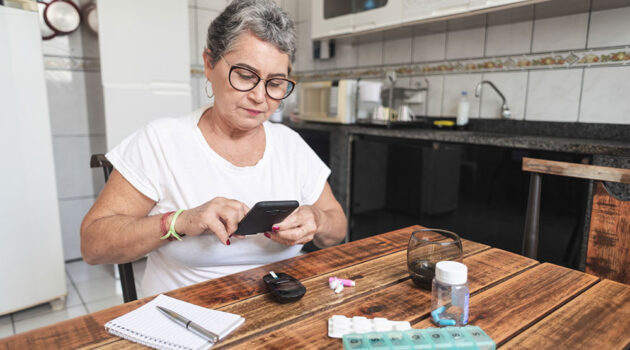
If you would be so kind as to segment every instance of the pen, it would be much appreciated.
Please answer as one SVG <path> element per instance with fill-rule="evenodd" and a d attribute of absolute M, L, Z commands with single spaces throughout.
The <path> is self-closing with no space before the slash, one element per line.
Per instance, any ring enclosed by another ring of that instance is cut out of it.
<path fill-rule="evenodd" d="M 206 339 L 212 343 L 215 343 L 219 341 L 219 336 L 215 333 L 211 331 L 204 328 L 196 323 L 173 311 L 161 306 L 156 306 L 158 310 L 159 310 L 171 320 L 203 338 Z"/>

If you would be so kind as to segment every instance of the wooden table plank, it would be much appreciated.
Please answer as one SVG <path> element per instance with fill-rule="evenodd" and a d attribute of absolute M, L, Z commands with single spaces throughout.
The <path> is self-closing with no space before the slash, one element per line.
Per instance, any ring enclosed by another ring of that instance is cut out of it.
<path fill-rule="evenodd" d="M 408 274 L 406 262 L 406 249 L 385 256 L 315 277 L 305 279 L 301 281 L 307 289 L 307 294 L 298 302 L 286 304 L 277 304 L 267 293 L 236 303 L 219 308 L 219 310 L 241 315 L 245 317 L 246 323 L 240 327 L 228 338 L 222 341 L 222 345 L 226 346 L 257 334 L 282 327 L 290 326 L 295 322 L 317 312 L 373 292 L 408 278 Z M 354 279 L 358 285 L 351 288 L 346 288 L 344 293 L 336 294 L 328 287 L 328 279 L 331 276 Z M 469 256 L 491 248 L 489 246 L 463 239 L 464 256 Z M 118 342 L 110 342 L 104 345 L 99 349 L 118 349 L 123 342 L 128 346 L 138 346 L 120 338 Z"/>
<path fill-rule="evenodd" d="M 552 264 L 545 263 L 527 271 L 499 285 L 470 298 L 470 311 L 469 324 L 481 327 L 497 344 L 501 344 L 511 337 L 520 332 L 547 314 L 593 285 L 598 279 L 594 276 Z M 430 320 L 427 319 L 412 327 L 419 328 L 435 327 Z"/>
<path fill-rule="evenodd" d="M 404 320 L 415 322 L 427 316 L 430 311 L 430 292 L 417 288 L 410 279 L 406 277 L 404 281 L 359 298 L 353 299 L 341 305 L 327 309 L 317 314 L 296 322 L 292 322 L 289 326 L 281 327 L 254 337 L 241 337 L 234 348 L 241 349 L 263 348 L 267 349 L 306 348 L 333 348 L 338 349 L 341 345 L 341 341 L 327 337 L 327 319 L 333 315 L 338 314 L 349 316 L 382 317 L 394 320 Z M 519 255 L 496 249 L 490 249 L 463 259 L 469 268 L 471 278 L 470 287 L 473 291 L 482 289 L 494 283 L 538 264 L 537 262 Z M 228 344 L 218 344 L 216 348 L 224 348 Z"/>
<path fill-rule="evenodd" d="M 289 326 L 298 320 L 305 318 L 322 310 L 330 308 L 361 296 L 369 294 L 405 279 L 409 278 L 406 256 L 406 249 L 383 257 L 302 281 L 307 290 L 307 296 L 295 303 L 285 304 L 277 304 L 268 293 L 234 304 L 221 308 L 219 310 L 242 315 L 247 319 L 246 324 L 238 329 L 231 337 L 223 341 L 223 345 L 228 345 L 246 337 L 250 337 L 264 330 L 275 329 L 285 326 Z M 328 279 L 332 276 L 356 280 L 357 286 L 345 288 L 343 293 L 336 294 L 328 287 Z M 463 247 L 465 256 L 469 256 L 490 248 L 485 245 L 470 241 L 463 240 Z"/>
<path fill-rule="evenodd" d="M 266 292 L 266 288 L 260 279 L 271 269 L 288 273 L 301 280 L 353 265 L 359 262 L 390 254 L 405 249 L 412 231 L 424 228 L 418 225 L 409 227 L 324 249 L 261 267 L 249 270 L 245 273 L 230 275 L 196 285 L 178 289 L 164 294 L 189 302 L 211 308 L 216 308 L 246 299 Z M 137 308 L 153 298 L 146 298 L 41 328 L 0 340 L 0 349 L 71 348 L 82 347 L 91 344 L 105 344 L 112 336 L 104 330 L 104 323 Z"/>
<path fill-rule="evenodd" d="M 560 349 L 630 349 L 630 286 L 607 280 L 603 280 L 541 321 L 509 341 L 500 349 L 533 349 L 537 350 L 549 348 Z"/>

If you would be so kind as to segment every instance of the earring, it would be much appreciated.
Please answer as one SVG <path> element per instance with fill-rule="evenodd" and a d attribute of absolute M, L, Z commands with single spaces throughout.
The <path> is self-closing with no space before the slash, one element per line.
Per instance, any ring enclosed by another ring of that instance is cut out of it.
<path fill-rule="evenodd" d="M 206 82 L 204 84 L 204 88 L 206 95 L 209 99 L 212 99 L 213 98 L 213 94 L 209 94 L 208 91 L 208 85 L 209 81 L 207 79 Z"/>

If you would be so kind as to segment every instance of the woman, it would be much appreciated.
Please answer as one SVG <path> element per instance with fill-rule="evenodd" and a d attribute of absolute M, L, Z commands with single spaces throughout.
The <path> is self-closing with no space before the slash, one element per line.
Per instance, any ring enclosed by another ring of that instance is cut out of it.
<path fill-rule="evenodd" d="M 106 155 L 115 168 L 104 189 L 84 219 L 81 229 L 81 247 L 84 260 L 90 264 L 123 263 L 149 256 L 142 286 L 145 295 L 155 294 L 297 255 L 303 244 L 312 240 L 319 247 L 331 246 L 341 241 L 346 233 L 346 219 L 326 180 L 331 172 L 297 134 L 284 126 L 267 122 L 268 118 L 292 91 L 295 84 L 288 79 L 295 54 L 295 25 L 272 0 L 235 0 L 210 25 L 204 54 L 205 74 L 212 87 L 215 103 L 182 117 L 155 120 L 130 136 Z M 273 231 L 238 239 L 232 236 L 239 222 L 256 202 L 269 200 L 297 200 L 301 205 L 287 218 L 273 227 Z M 180 241 L 160 238 L 185 236 Z"/>

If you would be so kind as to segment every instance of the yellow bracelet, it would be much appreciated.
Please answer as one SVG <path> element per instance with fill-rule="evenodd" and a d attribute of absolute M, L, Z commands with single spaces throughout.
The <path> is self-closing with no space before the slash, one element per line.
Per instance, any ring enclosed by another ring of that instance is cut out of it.
<path fill-rule="evenodd" d="M 180 235 L 175 231 L 175 224 L 178 217 L 184 210 L 185 209 L 178 209 L 173 216 L 168 232 L 163 236 L 160 239 L 162 240 L 170 238 L 168 237 L 173 237 L 176 239 L 180 241 L 182 240 Z"/>

